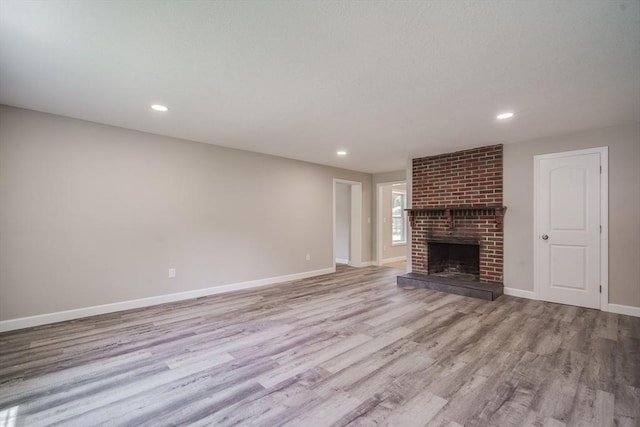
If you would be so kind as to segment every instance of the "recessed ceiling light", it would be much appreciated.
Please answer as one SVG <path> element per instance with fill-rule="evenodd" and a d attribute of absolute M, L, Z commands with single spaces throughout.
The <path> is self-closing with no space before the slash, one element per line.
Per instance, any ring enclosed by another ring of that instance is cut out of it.
<path fill-rule="evenodd" d="M 338 150 L 336 154 L 339 156 L 345 156 L 347 155 L 347 151 L 343 150 Z"/>
<path fill-rule="evenodd" d="M 163 112 L 164 112 L 168 111 L 168 107 L 167 107 L 163 105 L 158 104 L 154 104 L 150 106 L 152 107 L 151 108 L 156 111 Z"/>
<path fill-rule="evenodd" d="M 503 120 L 508 119 L 514 117 L 514 113 L 512 112 L 505 112 L 500 114 L 499 114 L 495 117 L 499 120 Z"/>

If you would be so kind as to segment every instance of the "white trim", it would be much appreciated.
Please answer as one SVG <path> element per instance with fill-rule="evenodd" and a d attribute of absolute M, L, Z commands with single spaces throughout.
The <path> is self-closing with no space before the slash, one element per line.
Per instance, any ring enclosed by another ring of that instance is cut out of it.
<path fill-rule="evenodd" d="M 640 317 L 640 307 L 631 306 L 616 304 L 608 304 L 605 311 L 617 314 L 627 315 L 629 316 Z M 537 299 L 533 291 L 518 289 L 516 288 L 504 287 L 503 291 L 504 295 L 508 295 L 523 298 L 535 300 Z"/>
<path fill-rule="evenodd" d="M 534 299 L 539 299 L 540 289 L 538 273 L 538 261 L 537 248 L 538 232 L 537 228 L 538 224 L 538 187 L 539 169 L 538 164 L 539 160 L 574 156 L 588 154 L 600 154 L 601 177 L 600 182 L 601 216 L 600 222 L 602 227 L 600 243 L 600 252 L 601 256 L 600 263 L 600 283 L 601 287 L 600 302 L 600 311 L 611 311 L 611 304 L 608 303 L 609 287 L 609 279 L 608 275 L 609 263 L 608 249 L 609 243 L 608 232 L 609 226 L 608 213 L 609 209 L 608 182 L 608 146 L 592 148 L 555 153 L 551 153 L 539 155 L 535 155 L 533 159 L 534 178 L 533 187 L 534 191 L 533 234 L 534 256 L 534 269 L 533 273 L 534 283 Z"/>
<path fill-rule="evenodd" d="M 608 311 L 613 313 L 627 315 L 631 316 L 640 317 L 640 307 L 629 306 L 616 304 L 608 304 Z"/>
<path fill-rule="evenodd" d="M 328 274 L 336 272 L 335 267 L 261 279 L 217 286 L 183 292 L 156 296 L 145 298 L 87 307 L 8 320 L 0 321 L 0 332 L 10 331 L 25 328 L 97 315 L 125 310 L 145 307 L 217 294 L 253 288 Z"/>
<path fill-rule="evenodd" d="M 333 179 L 332 188 L 332 259 L 336 259 L 336 240 L 337 230 L 336 232 L 337 212 L 336 194 L 337 192 L 336 183 L 336 179 Z"/>
<path fill-rule="evenodd" d="M 383 186 L 387 184 L 384 183 L 377 183 L 376 186 L 377 201 L 376 206 L 376 256 L 375 260 L 377 266 L 381 266 L 382 264 L 383 243 L 382 242 L 382 198 Z"/>
<path fill-rule="evenodd" d="M 336 258 L 335 262 L 339 264 L 349 264 L 349 260 L 347 259 L 342 259 Z"/>
<path fill-rule="evenodd" d="M 393 262 L 406 261 L 406 255 L 402 256 L 401 256 L 390 258 L 386 258 L 382 260 L 382 264 L 391 263 Z"/>
<path fill-rule="evenodd" d="M 609 245 L 609 240 L 608 231 L 609 227 L 608 208 L 609 198 L 608 191 L 609 187 L 608 178 L 609 176 L 608 147 L 600 147 L 601 161 L 601 219 L 602 229 L 600 242 L 601 264 L 601 284 L 602 288 L 601 295 L 601 311 L 610 311 L 609 298 L 609 255 L 608 251 Z"/>
<path fill-rule="evenodd" d="M 362 257 L 362 200 L 363 184 L 360 182 L 341 179 L 333 178 L 333 205 L 332 220 L 333 226 L 332 255 L 332 259 L 336 259 L 336 184 L 340 183 L 350 185 L 351 193 L 350 220 L 350 230 L 349 255 L 350 261 L 349 265 L 360 265 Z"/>
<path fill-rule="evenodd" d="M 406 200 L 407 206 L 409 206 L 409 188 L 408 179 L 403 180 L 376 183 L 376 225 L 375 223 L 376 236 L 375 261 L 373 265 L 381 266 L 384 264 L 383 255 L 383 225 L 382 200 L 382 191 L 384 186 L 390 186 L 394 184 L 407 184 L 406 195 L 407 193 Z M 406 238 L 404 243 L 398 242 L 394 244 L 392 241 L 392 246 L 398 246 L 407 245 L 408 237 L 410 233 L 409 230 L 408 219 L 405 214 Z"/>
<path fill-rule="evenodd" d="M 537 298 L 536 297 L 534 291 L 524 290 L 516 288 L 504 287 L 503 290 L 504 295 L 514 296 L 517 297 L 535 300 L 539 299 Z"/>
<path fill-rule="evenodd" d="M 392 234 L 392 239 L 391 246 L 397 246 L 406 245 L 407 241 L 408 227 L 408 217 L 407 213 L 404 209 L 408 207 L 407 200 L 406 181 L 405 183 L 405 191 L 398 190 L 394 190 L 392 183 L 391 192 L 391 198 L 392 212 L 390 216 L 390 223 L 392 231 L 393 229 L 393 220 L 396 218 L 400 218 L 402 219 L 404 239 L 400 241 L 393 242 L 393 231 Z M 404 195 L 404 204 L 403 209 L 399 217 L 393 215 L 393 197 L 394 193 Z"/>
<path fill-rule="evenodd" d="M 407 208 L 413 207 L 412 196 L 413 198 L 413 158 L 408 158 L 407 160 L 405 176 L 406 176 L 407 190 Z M 406 266 L 406 272 L 408 273 L 412 272 L 412 247 L 413 241 L 412 237 L 413 231 L 408 219 L 407 217 L 407 239 L 408 243 L 406 246 L 407 261 Z"/>
<path fill-rule="evenodd" d="M 350 244 L 349 259 L 356 264 L 362 262 L 362 192 L 363 188 L 362 183 L 351 184 L 351 194 L 350 209 L 351 213 L 350 224 Z"/>
<path fill-rule="evenodd" d="M 640 307 L 629 306 L 625 305 L 613 304 L 608 304 L 608 307 L 602 311 L 607 311 L 612 313 L 625 315 L 637 317 L 640 317 Z M 535 300 L 537 299 L 533 291 L 524 290 L 515 288 L 504 287 L 503 291 L 505 295 L 513 296 L 523 298 Z"/>

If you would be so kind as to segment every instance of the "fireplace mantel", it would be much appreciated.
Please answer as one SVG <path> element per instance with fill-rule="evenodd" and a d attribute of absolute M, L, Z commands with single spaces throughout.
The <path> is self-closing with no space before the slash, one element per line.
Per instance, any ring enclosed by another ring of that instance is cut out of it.
<path fill-rule="evenodd" d="M 504 215 L 507 207 L 500 205 L 479 205 L 464 205 L 444 206 L 422 207 L 417 207 L 406 209 L 409 217 L 409 222 L 413 228 L 415 225 L 415 217 L 420 215 L 435 216 L 442 216 L 446 217 L 449 228 L 455 228 L 453 217 L 472 217 L 482 215 L 489 215 L 493 216 L 495 223 L 502 227 Z"/>

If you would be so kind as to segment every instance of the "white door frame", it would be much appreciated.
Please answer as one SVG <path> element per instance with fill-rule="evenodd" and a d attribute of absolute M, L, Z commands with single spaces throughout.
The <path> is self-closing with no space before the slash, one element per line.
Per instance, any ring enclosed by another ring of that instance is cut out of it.
<path fill-rule="evenodd" d="M 533 234 L 534 256 L 534 269 L 533 273 L 534 285 L 534 298 L 540 300 L 540 291 L 539 262 L 537 250 L 539 230 L 537 230 L 538 222 L 538 196 L 539 160 L 567 157 L 585 154 L 600 154 L 601 176 L 600 174 L 601 223 L 602 229 L 600 243 L 600 284 L 602 288 L 600 298 L 600 310 L 605 311 L 609 311 L 608 304 L 609 287 L 608 260 L 608 147 L 593 148 L 556 153 L 537 155 L 533 157 L 534 181 L 534 210 L 533 214 L 534 220 Z"/>
<path fill-rule="evenodd" d="M 376 207 L 376 266 L 382 266 L 383 248 L 383 224 L 382 187 L 395 184 L 407 184 L 407 180 L 397 180 L 399 181 L 382 182 L 376 184 L 376 196 L 377 200 Z M 410 231 L 407 223 L 406 232 L 407 246 L 410 246 Z M 408 193 L 408 187 L 407 189 L 407 195 Z"/>
<path fill-rule="evenodd" d="M 335 267 L 336 253 L 336 185 L 339 183 L 349 185 L 351 190 L 350 223 L 350 238 L 349 261 L 349 266 L 361 267 L 366 264 L 362 262 L 362 182 L 352 181 L 334 178 L 333 181 L 333 228 L 332 251 L 332 262 Z"/>

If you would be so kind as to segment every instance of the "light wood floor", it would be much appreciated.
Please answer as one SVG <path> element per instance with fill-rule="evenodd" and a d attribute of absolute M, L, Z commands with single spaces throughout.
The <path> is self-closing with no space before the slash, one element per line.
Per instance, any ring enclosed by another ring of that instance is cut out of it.
<path fill-rule="evenodd" d="M 0 335 L 0 413 L 17 413 L 17 425 L 134 426 L 191 425 L 394 426 L 565 426 L 633 426 L 640 421 L 640 319 L 585 309 L 503 296 L 492 302 L 420 289 L 398 289 L 395 284 L 396 269 L 381 267 L 355 268 L 341 267 L 337 273 L 281 285 L 94 317 Z"/>
<path fill-rule="evenodd" d="M 384 264 L 384 266 L 399 269 L 404 273 L 406 269 L 406 261 L 397 261 L 399 262 L 395 262 Z"/>

